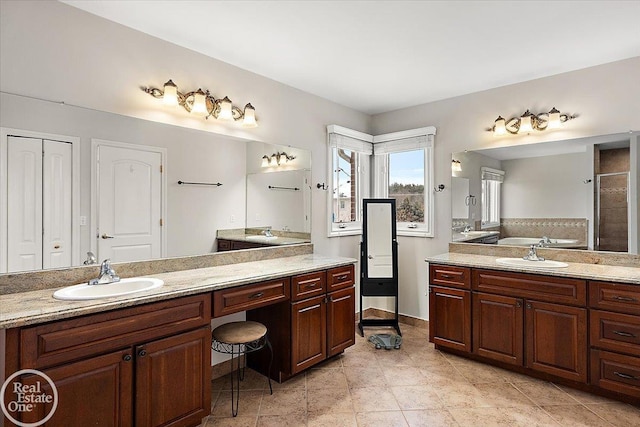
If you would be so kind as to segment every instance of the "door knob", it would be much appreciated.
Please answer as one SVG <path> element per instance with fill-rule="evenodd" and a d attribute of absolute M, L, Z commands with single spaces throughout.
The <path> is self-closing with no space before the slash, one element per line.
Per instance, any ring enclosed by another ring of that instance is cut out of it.
<path fill-rule="evenodd" d="M 114 237 L 115 236 L 110 236 L 105 233 L 104 232 L 101 236 L 102 239 L 113 239 Z"/>
<path fill-rule="evenodd" d="M 368 255 L 368 259 L 373 259 L 374 257 L 372 255 Z"/>

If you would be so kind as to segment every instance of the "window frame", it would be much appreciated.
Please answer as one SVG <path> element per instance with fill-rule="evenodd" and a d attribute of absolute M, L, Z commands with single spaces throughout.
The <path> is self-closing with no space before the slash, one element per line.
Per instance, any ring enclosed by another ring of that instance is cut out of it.
<path fill-rule="evenodd" d="M 504 171 L 487 167 L 481 167 L 481 229 L 485 229 L 499 227 L 501 222 L 501 186 L 504 179 L 505 172 Z M 497 217 L 497 221 L 491 221 L 492 217 Z M 485 177 L 493 177 L 496 179 L 488 179 Z M 490 221 L 485 222 L 485 216 Z"/>

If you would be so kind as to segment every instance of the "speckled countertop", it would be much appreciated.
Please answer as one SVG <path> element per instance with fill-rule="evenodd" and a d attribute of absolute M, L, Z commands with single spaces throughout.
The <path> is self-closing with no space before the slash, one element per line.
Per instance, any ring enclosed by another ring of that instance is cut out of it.
<path fill-rule="evenodd" d="M 560 268 L 545 268 L 538 266 L 533 262 L 531 267 L 510 266 L 496 263 L 496 259 L 500 257 L 492 256 L 450 252 L 443 254 L 426 258 L 425 261 L 432 263 L 470 267 L 488 268 L 498 270 L 528 273 L 535 273 L 553 276 L 579 278 L 593 280 L 608 281 L 631 284 L 640 285 L 640 267 L 633 267 L 606 265 L 598 265 L 574 262 L 567 262 L 568 267 Z"/>
<path fill-rule="evenodd" d="M 285 245 L 298 244 L 303 243 L 307 243 L 310 241 L 308 239 L 304 239 L 289 237 L 276 236 L 272 237 L 268 237 L 259 235 L 251 234 L 236 234 L 232 235 L 222 236 L 218 239 L 222 239 L 246 242 L 251 243 L 257 243 L 276 246 Z"/>
<path fill-rule="evenodd" d="M 63 301 L 52 298 L 53 293 L 57 288 L 0 295 L 0 328 L 9 328 L 29 325 L 126 307 L 201 293 L 319 270 L 356 263 L 356 259 L 337 257 L 329 257 L 316 254 L 307 254 L 288 257 L 172 272 L 151 275 L 164 281 L 164 285 L 160 288 L 125 296 L 84 301 Z"/>

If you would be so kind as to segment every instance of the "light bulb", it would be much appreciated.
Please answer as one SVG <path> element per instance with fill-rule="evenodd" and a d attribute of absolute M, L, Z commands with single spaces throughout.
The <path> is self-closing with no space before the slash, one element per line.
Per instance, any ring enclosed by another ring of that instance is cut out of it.
<path fill-rule="evenodd" d="M 556 129 L 561 127 L 561 122 L 560 111 L 559 111 L 554 107 L 548 114 L 548 123 L 547 128 L 552 129 Z"/>
<path fill-rule="evenodd" d="M 232 104 L 231 100 L 227 97 L 225 96 L 220 102 L 220 111 L 217 118 L 223 120 L 230 120 L 233 118 L 232 111 Z"/>
<path fill-rule="evenodd" d="M 164 84 L 163 100 L 164 104 L 170 106 L 174 106 L 178 105 L 177 90 L 177 86 L 173 83 L 171 79 Z"/>
<path fill-rule="evenodd" d="M 269 167 L 270 163 L 270 158 L 266 155 L 265 154 L 262 158 L 261 168 L 262 167 Z"/>
<path fill-rule="evenodd" d="M 256 121 L 255 114 L 255 109 L 250 103 L 246 104 L 246 105 L 244 109 L 244 117 L 242 125 L 244 127 L 251 128 L 256 127 L 258 126 Z"/>
<path fill-rule="evenodd" d="M 506 124 L 505 119 L 500 116 L 497 116 L 499 117 L 495 120 L 494 129 L 494 134 L 497 135 L 502 135 L 506 133 Z"/>
<path fill-rule="evenodd" d="M 194 94 L 194 100 L 191 112 L 195 114 L 203 115 L 207 115 L 206 100 L 206 94 L 199 88 Z"/>
<path fill-rule="evenodd" d="M 518 132 L 519 133 L 527 133 L 532 131 L 533 129 L 533 124 L 532 120 L 533 116 L 528 109 L 520 118 L 520 126 Z"/>

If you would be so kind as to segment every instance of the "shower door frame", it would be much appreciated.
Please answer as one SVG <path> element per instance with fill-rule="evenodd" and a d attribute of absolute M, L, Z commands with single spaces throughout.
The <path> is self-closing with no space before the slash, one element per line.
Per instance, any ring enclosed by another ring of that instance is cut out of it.
<path fill-rule="evenodd" d="M 629 251 L 630 243 L 629 235 L 630 231 L 631 219 L 630 192 L 631 178 L 631 174 L 628 170 L 627 172 L 616 172 L 600 174 L 596 174 L 596 206 L 594 230 L 595 244 L 593 249 L 600 251 L 600 216 L 601 208 L 601 178 L 605 177 L 621 175 L 626 175 L 627 181 L 626 201 L 627 203 L 627 252 Z"/>

